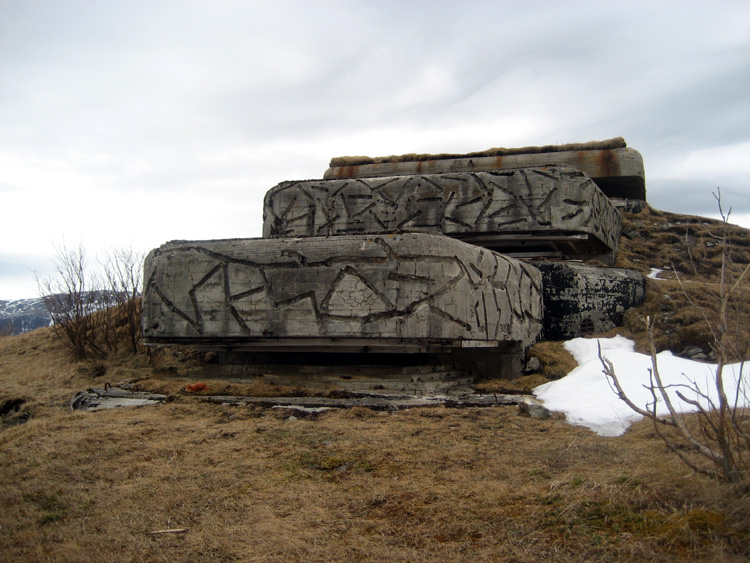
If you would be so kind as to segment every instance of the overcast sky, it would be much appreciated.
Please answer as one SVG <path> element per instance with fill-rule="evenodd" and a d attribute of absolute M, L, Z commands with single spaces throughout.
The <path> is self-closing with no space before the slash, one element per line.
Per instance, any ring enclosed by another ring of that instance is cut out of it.
<path fill-rule="evenodd" d="M 750 2 L 683 0 L 679 2 L 389 1 L 146 1 L 0 0 L 0 300 L 37 296 L 33 270 L 46 276 L 56 245 L 84 246 L 92 257 L 107 248 L 126 246 L 143 252 L 171 240 L 261 236 L 263 194 L 282 180 L 321 178 L 332 156 L 397 154 L 409 152 L 470 152 L 489 148 L 589 141 L 621 136 L 644 156 L 649 203 L 661 210 L 712 216 L 716 210 L 712 192 L 720 186 L 725 205 L 733 207 L 733 221 L 750 227 Z"/>

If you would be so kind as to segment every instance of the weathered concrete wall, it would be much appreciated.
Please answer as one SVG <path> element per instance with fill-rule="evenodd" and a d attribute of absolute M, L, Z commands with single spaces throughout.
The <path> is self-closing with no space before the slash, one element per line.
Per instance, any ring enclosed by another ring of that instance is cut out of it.
<path fill-rule="evenodd" d="M 466 159 L 471 158 L 563 152 L 572 152 L 594 150 L 603 150 L 623 148 L 628 147 L 623 137 L 612 138 L 612 139 L 579 143 L 573 143 L 553 145 L 530 146 L 510 148 L 504 147 L 494 147 L 481 151 L 458 154 L 452 153 L 440 153 L 434 154 L 426 153 L 418 154 L 412 153 L 400 155 L 393 155 L 377 157 L 359 156 L 345 156 L 332 158 L 329 165 L 330 168 L 349 166 L 398 162 L 417 162 L 422 161 Z"/>
<path fill-rule="evenodd" d="M 267 353 L 221 353 L 222 358 L 215 364 L 206 365 L 189 376 L 202 381 L 213 378 L 234 380 L 250 383 L 257 381 L 294 387 L 304 387 L 322 390 L 345 390 L 361 392 L 392 393 L 418 395 L 459 392 L 464 393 L 477 376 L 496 378 L 512 377 L 521 371 L 520 360 L 523 356 L 521 349 L 501 347 L 470 349 L 453 348 L 448 354 L 407 354 L 399 353 L 381 354 L 370 352 L 366 354 L 327 353 L 311 354 L 287 352 Z M 492 357 L 491 370 L 483 371 L 487 366 L 481 366 L 464 352 L 484 352 Z"/>
<path fill-rule="evenodd" d="M 617 149 L 550 152 L 497 156 L 394 162 L 334 167 L 327 169 L 323 179 L 365 178 L 407 175 L 438 174 L 555 166 L 576 168 L 591 177 L 608 197 L 646 200 L 644 161 L 639 152 L 631 148 L 615 148 Z"/>
<path fill-rule="evenodd" d="M 279 339 L 280 344 L 293 346 L 295 339 L 310 339 L 335 345 L 338 339 L 368 339 L 405 344 L 436 341 L 452 343 L 515 341 L 529 346 L 540 334 L 542 319 L 541 274 L 533 267 L 476 246 L 441 236 L 413 233 L 381 236 L 351 236 L 277 239 L 243 239 L 168 243 L 150 253 L 146 260 L 143 306 L 143 336 L 152 343 L 198 343 L 237 347 Z"/>
<path fill-rule="evenodd" d="M 570 258 L 596 257 L 612 262 L 618 246 L 621 227 L 621 215 L 590 179 L 578 170 L 561 168 L 533 168 L 507 171 L 403 176 L 346 180 L 314 180 L 280 183 L 266 194 L 264 206 L 264 237 L 312 236 L 407 231 L 442 233 L 506 253 L 513 252 L 536 251 L 543 242 Z"/>
<path fill-rule="evenodd" d="M 604 268 L 572 263 L 550 262 L 535 262 L 534 265 L 542 272 L 543 282 L 543 295 L 545 311 L 544 324 L 544 340 L 562 340 L 601 332 L 620 325 L 626 310 L 641 305 L 645 294 L 646 284 L 642 274 L 626 269 Z"/>

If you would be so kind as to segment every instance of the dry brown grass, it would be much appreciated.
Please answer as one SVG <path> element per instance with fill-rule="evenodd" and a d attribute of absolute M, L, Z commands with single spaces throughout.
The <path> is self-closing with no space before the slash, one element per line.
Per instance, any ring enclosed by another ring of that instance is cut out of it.
<path fill-rule="evenodd" d="M 669 349 L 677 353 L 691 346 L 698 346 L 708 351 L 713 342 L 705 320 L 715 325 L 718 321 L 718 298 L 722 249 L 715 237 L 721 230 L 721 222 L 714 220 L 659 211 L 648 208 L 636 214 L 624 214 L 622 238 L 616 266 L 630 268 L 647 275 L 651 268 L 665 269 L 659 274 L 660 280 L 648 280 L 647 296 L 643 306 L 626 313 L 624 327 L 612 330 L 635 340 L 637 351 L 646 352 L 648 348 L 644 319 L 648 315 L 656 320 L 655 332 L 657 351 Z M 750 282 L 746 282 L 739 301 L 729 309 L 730 343 L 734 350 L 731 360 L 750 359 L 750 350 L 746 349 L 745 342 L 750 334 L 750 318 L 748 314 L 746 293 L 750 288 Z M 735 280 L 750 260 L 750 230 L 729 224 L 730 243 L 728 276 Z"/>
<path fill-rule="evenodd" d="M 6 484 L 0 491 L 0 552 L 7 561 L 149 561 L 524 561 L 557 560 L 741 561 L 750 556 L 750 503 L 747 493 L 690 473 L 667 453 L 646 424 L 637 425 L 620 438 L 603 438 L 556 417 L 546 421 L 523 418 L 513 406 L 478 409 L 431 408 L 381 414 L 364 408 L 307 415 L 287 410 L 209 405 L 183 394 L 160 406 L 97 412 L 70 412 L 67 401 L 78 390 L 123 376 L 148 388 L 182 384 L 159 372 L 179 373 L 193 360 L 166 355 L 159 366 L 130 356 L 107 360 L 105 376 L 93 377 L 84 364 L 69 364 L 63 346 L 46 329 L 0 340 L 0 398 L 25 397 L 30 421 L 0 428 L 0 475 Z M 153 536 L 149 532 L 170 528 L 190 528 L 185 534 Z"/>
<path fill-rule="evenodd" d="M 721 222 L 717 220 L 659 211 L 646 206 L 641 212 L 623 214 L 623 231 L 616 266 L 631 268 L 648 275 L 651 267 L 672 268 L 685 280 L 715 283 L 719 282 L 719 269 L 722 249 L 713 235 L 720 235 Z M 750 231 L 739 226 L 729 225 L 728 229 L 731 240 L 732 271 L 736 276 L 750 260 Z M 665 271 L 665 278 L 671 274 Z"/>
<path fill-rule="evenodd" d="M 628 146 L 622 136 L 608 140 L 557 145 L 531 146 L 516 148 L 492 148 L 482 151 L 460 154 L 418 154 L 412 153 L 401 155 L 395 155 L 379 157 L 357 156 L 350 156 L 334 157 L 330 162 L 329 167 L 353 166 L 371 164 L 426 161 L 431 160 L 442 160 L 460 158 L 471 158 L 545 153 L 569 151 L 596 150 L 623 148 Z"/>

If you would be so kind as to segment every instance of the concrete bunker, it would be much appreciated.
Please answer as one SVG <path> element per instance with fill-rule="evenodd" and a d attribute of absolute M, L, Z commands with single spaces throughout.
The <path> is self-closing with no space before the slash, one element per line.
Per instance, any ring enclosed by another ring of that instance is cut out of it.
<path fill-rule="evenodd" d="M 617 268 L 604 268 L 576 263 L 556 262 L 534 262 L 533 264 L 542 272 L 545 315 L 544 320 L 544 340 L 563 340 L 603 332 L 621 324 L 626 311 L 641 304 L 645 296 L 646 282 L 642 275 L 627 269 Z"/>
<path fill-rule="evenodd" d="M 360 233 L 381 233 L 411 231 L 442 234 L 516 257 L 529 258 L 543 256 L 570 259 L 596 258 L 606 263 L 613 263 L 617 250 L 621 227 L 621 216 L 615 207 L 590 178 L 579 170 L 553 167 L 469 173 L 454 173 L 334 180 L 283 182 L 267 192 L 264 203 L 264 237 L 321 236 Z"/>
<path fill-rule="evenodd" d="M 420 233 L 406 233 L 381 236 L 349 235 L 330 237 L 171 242 L 151 252 L 146 261 L 143 335 L 151 344 L 179 344 L 236 354 L 223 357 L 234 362 L 249 358 L 236 353 L 263 352 L 268 364 L 275 353 L 306 354 L 310 363 L 321 353 L 376 354 L 431 353 L 452 366 L 460 356 L 477 371 L 484 370 L 481 356 L 497 352 L 512 356 L 538 339 L 542 326 L 541 274 L 536 268 L 495 252 L 446 237 Z M 366 362 L 384 362 L 383 356 Z"/>
<path fill-rule="evenodd" d="M 624 139 L 620 137 L 606 141 L 516 148 L 495 148 L 463 155 L 455 154 L 411 154 L 383 157 L 334 157 L 323 179 L 334 179 L 465 172 L 516 169 L 536 167 L 570 167 L 580 170 L 592 179 L 607 197 L 623 199 L 646 200 L 645 175 L 643 160 L 639 152 L 628 147 Z"/>
<path fill-rule="evenodd" d="M 148 344 L 185 345 L 214 352 L 215 363 L 206 367 L 206 373 L 239 379 L 260 376 L 301 384 L 323 384 L 352 389 L 383 389 L 417 393 L 436 392 L 483 377 L 512 377 L 521 372 L 524 351 L 545 333 L 545 338 L 567 338 L 618 324 L 625 308 L 639 305 L 644 280 L 638 274 L 568 262 L 592 258 L 613 264 L 621 229 L 621 213 L 589 175 L 605 169 L 588 166 L 594 152 L 606 151 L 621 160 L 606 169 L 611 186 L 632 177 L 643 179 L 642 161 L 623 146 L 577 145 L 579 167 L 570 168 L 570 150 L 542 150 L 525 154 L 442 155 L 435 159 L 362 164 L 332 167 L 323 180 L 284 182 L 269 190 L 264 203 L 264 239 L 170 242 L 151 252 L 145 264 L 143 335 Z M 642 190 L 610 192 L 611 197 L 645 196 L 645 183 Z M 515 165 L 505 168 L 509 157 Z"/>

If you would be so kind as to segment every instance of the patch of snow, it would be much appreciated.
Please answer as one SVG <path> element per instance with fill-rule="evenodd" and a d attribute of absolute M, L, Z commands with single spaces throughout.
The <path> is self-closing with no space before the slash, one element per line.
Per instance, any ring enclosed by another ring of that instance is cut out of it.
<path fill-rule="evenodd" d="M 579 366 L 562 379 L 539 386 L 533 390 L 534 395 L 550 410 L 564 412 L 569 422 L 589 428 L 603 436 L 619 436 L 634 422 L 642 418 L 621 401 L 603 372 L 603 367 L 598 357 L 597 341 L 601 344 L 603 356 L 611 361 L 624 391 L 636 405 L 645 409 L 654 400 L 648 388 L 651 362 L 650 356 L 634 352 L 634 342 L 617 335 L 613 338 L 591 339 L 577 338 L 565 343 L 565 347 L 575 358 Z M 681 412 L 694 412 L 697 408 L 676 397 L 675 391 L 679 390 L 685 396 L 708 407 L 708 400 L 697 396 L 692 388 L 696 386 L 716 404 L 718 395 L 715 383 L 716 365 L 676 357 L 668 350 L 657 355 L 657 365 L 663 382 L 676 409 Z M 724 389 L 732 403 L 739 386 L 741 390 L 738 407 L 750 407 L 750 382 L 746 370 L 742 371 L 742 363 L 724 365 Z M 664 415 L 669 413 L 662 400 L 657 401 L 657 414 Z"/>
<path fill-rule="evenodd" d="M 651 268 L 649 273 L 646 277 L 650 279 L 664 279 L 657 276 L 664 270 L 657 268 Z"/>

